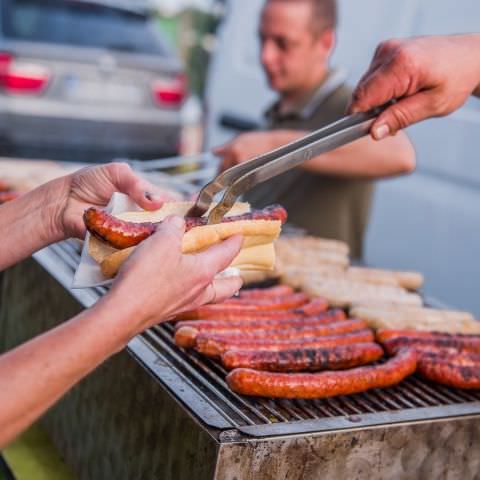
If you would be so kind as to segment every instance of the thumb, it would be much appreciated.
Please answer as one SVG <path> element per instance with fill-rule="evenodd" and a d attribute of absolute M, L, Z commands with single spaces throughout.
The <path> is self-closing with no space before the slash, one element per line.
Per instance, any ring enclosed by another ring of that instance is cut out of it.
<path fill-rule="evenodd" d="M 163 191 L 154 185 L 146 181 L 139 179 L 138 181 L 134 181 L 127 187 L 127 191 L 125 192 L 137 205 L 146 210 L 156 210 L 162 207 L 165 202 L 174 200 L 174 198 L 166 192 Z"/>
<path fill-rule="evenodd" d="M 169 248 L 172 252 L 180 249 L 185 231 L 185 221 L 182 217 L 176 216 L 169 216 L 159 224 L 154 235 L 143 242 L 156 243 L 168 242 Z"/>
<path fill-rule="evenodd" d="M 434 95 L 436 94 L 431 91 L 424 91 L 402 99 L 384 111 L 376 120 L 371 129 L 371 135 L 376 140 L 381 140 L 391 135 L 395 135 L 398 131 L 427 118 L 435 114 L 434 108 L 435 102 Z"/>
<path fill-rule="evenodd" d="M 236 235 L 213 246 L 202 252 L 196 255 L 198 259 L 204 267 L 204 270 L 208 272 L 208 275 L 212 277 L 228 267 L 239 253 L 242 246 L 243 240 L 242 236 Z"/>

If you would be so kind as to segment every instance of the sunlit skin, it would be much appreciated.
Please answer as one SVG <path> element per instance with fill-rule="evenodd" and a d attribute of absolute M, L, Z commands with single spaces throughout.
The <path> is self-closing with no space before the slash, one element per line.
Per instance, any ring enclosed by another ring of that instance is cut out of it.
<path fill-rule="evenodd" d="M 399 39 L 383 42 L 378 47 L 369 69 L 362 78 L 354 93 L 354 101 L 351 107 L 352 111 L 365 111 L 383 104 L 392 99 L 399 99 L 397 103 L 383 112 L 372 127 L 372 136 L 378 140 L 394 134 L 399 130 L 427 118 L 443 116 L 451 113 L 461 107 L 472 93 L 480 97 L 480 34 L 462 35 L 421 37 L 409 39 Z"/>
<path fill-rule="evenodd" d="M 108 358 L 123 349 L 131 338 L 149 327 L 174 316 L 182 311 L 193 310 L 204 304 L 214 301 L 220 302 L 238 291 L 242 283 L 239 277 L 215 278 L 216 274 L 227 267 L 240 250 L 242 238 L 234 237 L 198 254 L 182 255 L 181 245 L 185 227 L 184 218 L 170 217 L 165 220 L 155 233 L 141 244 L 121 269 L 110 291 L 93 306 L 58 326 L 0 356 L 0 449 L 38 418 L 75 384 Z M 2 247 L 0 251 L 0 272 L 50 244 L 75 236 L 84 239 L 85 231 L 82 216 L 85 209 L 93 205 L 104 208 L 115 191 L 127 194 L 146 210 L 157 210 L 168 197 L 161 190 L 135 175 L 128 165 L 111 163 L 105 166 L 90 167 L 50 182 L 0 207 L 0 232 L 2 236 Z"/>

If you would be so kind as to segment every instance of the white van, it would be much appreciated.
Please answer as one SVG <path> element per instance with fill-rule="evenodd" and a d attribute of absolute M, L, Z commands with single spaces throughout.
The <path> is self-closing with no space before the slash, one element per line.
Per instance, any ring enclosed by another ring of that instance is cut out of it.
<path fill-rule="evenodd" d="M 453 307 L 468 309 L 480 316 L 480 282 L 478 278 L 480 267 L 480 101 L 472 98 L 463 109 L 448 118 L 429 121 L 408 130 L 417 151 L 418 169 L 410 176 L 378 183 L 366 244 L 366 262 L 374 266 L 421 270 L 426 276 L 426 294 L 440 298 Z M 267 86 L 259 64 L 257 32 L 259 13 L 264 0 L 229 0 L 226 19 L 220 27 L 218 47 L 210 69 L 207 97 L 208 115 L 207 147 L 215 146 L 229 139 L 240 130 L 262 122 L 262 113 L 273 97 Z M 340 22 L 337 47 L 333 59 L 333 65 L 348 70 L 348 83 L 353 86 L 367 67 L 377 44 L 386 38 L 427 34 L 442 34 L 479 31 L 480 3 L 475 0 L 456 2 L 449 0 L 339 0 Z M 222 122 L 239 127 L 237 131 L 221 126 Z"/>

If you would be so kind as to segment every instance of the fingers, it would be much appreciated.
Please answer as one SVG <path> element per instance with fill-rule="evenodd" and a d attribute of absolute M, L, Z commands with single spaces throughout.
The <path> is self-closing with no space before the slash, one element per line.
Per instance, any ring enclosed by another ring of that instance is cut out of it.
<path fill-rule="evenodd" d="M 236 294 L 240 289 L 243 283 L 243 282 L 240 276 L 235 276 L 219 279 L 215 279 L 212 281 L 204 292 L 200 300 L 201 304 L 214 303 L 220 303 Z"/>
<path fill-rule="evenodd" d="M 414 80 L 418 73 L 415 70 L 414 61 L 412 56 L 403 45 L 402 41 L 394 40 L 390 40 L 380 44 L 377 48 L 375 55 L 368 70 L 361 79 L 354 91 L 353 98 L 350 108 L 351 113 L 368 111 L 376 107 L 378 107 L 392 100 L 401 98 L 410 93 L 413 85 L 416 84 Z"/>
<path fill-rule="evenodd" d="M 381 67 L 368 71 L 353 92 L 352 102 L 350 106 L 350 113 L 365 112 L 382 105 L 403 95 L 397 95 L 396 86 L 398 79 L 393 72 Z"/>
<path fill-rule="evenodd" d="M 178 252 L 180 255 L 182 241 L 185 230 L 185 222 L 182 217 L 174 216 L 168 217 L 160 223 L 155 233 L 141 243 L 132 256 L 133 257 L 140 255 L 147 249 L 152 259 L 158 254 L 164 256 L 166 250 L 172 252 Z"/>
<path fill-rule="evenodd" d="M 138 205 L 146 210 L 153 210 L 161 208 L 164 202 L 169 199 L 168 195 L 156 186 L 145 180 L 137 176 L 132 170 L 129 165 L 120 163 L 113 163 L 107 166 L 110 180 L 116 190 L 127 195 Z"/>
<path fill-rule="evenodd" d="M 205 276 L 209 282 L 216 274 L 224 270 L 229 266 L 240 251 L 242 245 L 243 239 L 242 237 L 237 235 L 226 240 L 219 244 L 213 246 L 206 250 L 206 251 L 196 255 L 196 259 L 202 272 L 204 272 Z"/>
<path fill-rule="evenodd" d="M 371 131 L 372 137 L 376 140 L 381 140 L 391 135 L 395 134 L 400 130 L 429 117 L 435 114 L 434 110 L 435 100 L 435 92 L 431 91 L 425 91 L 403 99 L 387 109 L 380 115 L 372 127 Z"/>

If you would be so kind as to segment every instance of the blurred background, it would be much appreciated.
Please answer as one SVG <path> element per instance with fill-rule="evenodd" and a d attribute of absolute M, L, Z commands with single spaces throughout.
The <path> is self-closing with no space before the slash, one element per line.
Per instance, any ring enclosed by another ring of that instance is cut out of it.
<path fill-rule="evenodd" d="M 252 129 L 261 124 L 263 112 L 275 96 L 268 88 L 259 63 L 258 20 L 263 0 L 160 0 L 145 2 L 138 0 L 0 0 L 0 156 L 87 162 L 103 162 L 118 158 L 147 160 L 196 154 L 221 144 L 240 132 Z M 426 293 L 440 298 L 452 307 L 469 310 L 480 316 L 480 297 L 476 278 L 480 254 L 480 165 L 478 157 L 480 146 L 480 102 L 473 98 L 463 109 L 448 118 L 426 122 L 407 131 L 417 150 L 418 170 L 410 176 L 378 183 L 366 244 L 366 262 L 374 266 L 422 271 L 426 277 Z M 332 64 L 345 70 L 349 85 L 353 86 L 369 63 L 377 44 L 386 38 L 415 35 L 478 31 L 480 4 L 473 0 L 464 0 L 453 10 L 451 0 L 363 0 L 359 2 L 339 0 L 338 46 Z"/>

